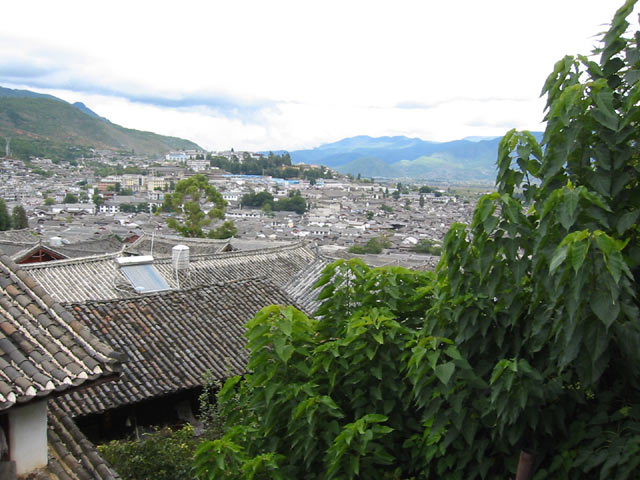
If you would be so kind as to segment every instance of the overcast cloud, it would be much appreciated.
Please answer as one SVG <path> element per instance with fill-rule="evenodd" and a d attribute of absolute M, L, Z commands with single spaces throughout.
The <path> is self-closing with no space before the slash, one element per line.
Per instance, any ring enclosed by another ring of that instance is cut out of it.
<path fill-rule="evenodd" d="M 311 147 L 352 135 L 405 135 L 440 141 L 475 135 L 500 135 L 510 128 L 540 130 L 544 101 L 537 96 L 555 61 L 566 54 L 589 53 L 621 2 L 610 0 L 503 0 L 439 2 L 429 0 L 411 1 L 193 1 L 174 2 L 119 1 L 11 2 L 3 6 L 3 26 L 0 35 L 0 85 L 53 94 L 71 102 L 82 101 L 98 114 L 124 126 L 192 139 L 207 149 L 291 149 Z"/>

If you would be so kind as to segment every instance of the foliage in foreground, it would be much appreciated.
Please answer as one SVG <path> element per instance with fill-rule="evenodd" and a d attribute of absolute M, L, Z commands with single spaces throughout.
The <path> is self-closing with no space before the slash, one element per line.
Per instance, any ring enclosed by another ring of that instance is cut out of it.
<path fill-rule="evenodd" d="M 199 398 L 199 420 L 202 424 L 199 436 L 191 425 L 186 425 L 179 429 L 157 428 L 153 432 L 143 434 L 140 439 L 113 440 L 97 447 L 99 451 L 124 480 L 190 480 L 194 479 L 193 457 L 197 447 L 204 439 L 212 440 L 222 435 L 222 425 L 217 404 L 215 400 L 215 392 L 219 390 L 219 382 L 208 372 L 203 379 L 203 389 Z"/>
<path fill-rule="evenodd" d="M 604 36 L 600 64 L 581 56 L 558 61 L 543 90 L 548 96 L 547 127 L 541 146 L 530 133 L 508 132 L 499 147 L 497 191 L 478 202 L 471 227 L 455 224 L 445 238 L 442 260 L 435 275 L 399 269 L 370 269 L 357 260 L 338 262 L 328 267 L 319 283 L 325 301 L 312 319 L 291 307 L 266 307 L 248 324 L 249 376 L 229 379 L 218 396 L 227 421 L 224 437 L 201 444 L 196 455 L 196 471 L 204 478 L 344 479 L 373 478 L 503 479 L 513 477 L 521 450 L 535 451 L 535 479 L 636 478 L 640 462 L 640 327 L 637 284 L 632 274 L 640 266 L 640 184 L 640 124 L 640 33 L 625 39 L 626 19 L 636 2 L 628 1 L 616 14 L 610 29 Z"/>
<path fill-rule="evenodd" d="M 192 472 L 193 454 L 200 439 L 195 436 L 193 427 L 187 425 L 176 431 L 167 428 L 159 429 L 150 434 L 145 434 L 141 440 L 114 440 L 98 447 L 99 451 L 124 480 L 162 480 L 166 479 L 179 480 L 191 480 L 193 476 Z"/>

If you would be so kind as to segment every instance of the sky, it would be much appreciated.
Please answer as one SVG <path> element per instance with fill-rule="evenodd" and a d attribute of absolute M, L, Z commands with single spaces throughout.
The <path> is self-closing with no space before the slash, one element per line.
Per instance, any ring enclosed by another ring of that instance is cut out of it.
<path fill-rule="evenodd" d="M 0 33 L 0 86 L 50 93 L 70 102 L 80 101 L 100 115 L 122 126 L 190 139 L 208 150 L 265 150 L 309 148 L 355 135 L 386 136 L 400 135 L 444 142 L 469 136 L 499 136 L 511 128 L 542 130 L 544 102 L 539 93 L 555 62 L 567 54 L 590 54 L 622 0 L 460 0 L 456 1 L 430 0 L 216 1 L 68 1 L 60 2 L 32 0 L 4 3 Z"/>

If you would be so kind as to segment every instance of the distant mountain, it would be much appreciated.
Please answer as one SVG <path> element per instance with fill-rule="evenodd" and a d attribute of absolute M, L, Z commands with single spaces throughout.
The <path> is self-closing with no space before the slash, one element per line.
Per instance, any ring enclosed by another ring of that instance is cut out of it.
<path fill-rule="evenodd" d="M 109 120 L 104 117 L 102 117 L 97 114 L 87 107 L 84 103 L 80 102 L 76 102 L 72 104 L 72 105 L 81 111 L 95 118 L 97 118 L 106 121 L 110 123 Z"/>
<path fill-rule="evenodd" d="M 467 136 L 469 137 L 465 137 L 461 140 L 466 140 L 470 141 L 475 142 L 486 140 L 492 140 L 497 138 L 501 138 L 498 136 Z"/>
<path fill-rule="evenodd" d="M 73 105 L 58 98 L 25 90 L 16 90 L 0 87 L 0 137 L 11 138 L 11 151 L 35 155 L 55 155 L 72 147 L 84 149 L 91 148 L 121 151 L 132 151 L 138 154 L 157 155 L 178 149 L 201 149 L 198 145 L 191 141 L 179 138 L 160 135 L 154 133 L 125 128 L 110 122 L 79 102 Z"/>
<path fill-rule="evenodd" d="M 293 163 L 322 164 L 344 173 L 357 174 L 367 177 L 386 177 L 393 178 L 410 177 L 424 179 L 454 181 L 491 180 L 495 179 L 497 154 L 500 137 L 473 137 L 466 139 L 439 143 L 401 136 L 381 137 L 357 136 L 326 144 L 313 149 L 294 151 L 290 152 Z M 540 139 L 541 133 L 533 132 Z"/>
<path fill-rule="evenodd" d="M 64 101 L 54 96 L 46 94 L 43 94 L 26 90 L 5 88 L 6 87 L 0 87 L 0 97 L 23 98 L 47 98 L 62 101 Z"/>

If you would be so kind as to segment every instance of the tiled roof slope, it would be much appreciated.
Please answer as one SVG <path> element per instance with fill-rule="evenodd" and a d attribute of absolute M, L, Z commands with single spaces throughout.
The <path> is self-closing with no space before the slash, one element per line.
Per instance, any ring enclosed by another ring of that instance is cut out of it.
<path fill-rule="evenodd" d="M 55 246 L 50 245 L 40 236 L 27 229 L 23 230 L 11 231 L 8 232 L 15 232 L 14 236 L 7 235 L 5 231 L 0 237 L 0 251 L 5 254 L 9 255 L 14 261 L 18 261 L 41 246 L 45 247 L 68 258 L 76 258 L 94 255 L 119 252 L 124 246 L 121 241 L 113 236 L 107 236 L 59 246 Z"/>
<path fill-rule="evenodd" d="M 127 280 L 119 271 L 115 260 L 117 253 L 97 256 L 23 265 L 22 268 L 26 271 L 56 300 L 62 302 L 71 302 L 88 300 L 116 298 L 131 294 L 129 290 L 121 291 L 119 285 L 128 286 Z"/>
<path fill-rule="evenodd" d="M 57 303 L 23 270 L 5 255 L 0 257 L 0 410 L 6 409 L 17 403 L 21 403 L 57 392 L 61 392 L 95 379 L 116 374 L 124 357 L 92 335 L 86 326 L 75 320 L 61 305 Z"/>
<path fill-rule="evenodd" d="M 319 256 L 316 260 L 300 271 L 299 274 L 292 278 L 282 287 L 294 300 L 303 310 L 309 314 L 313 314 L 319 306 L 321 302 L 316 299 L 322 289 L 315 289 L 314 286 L 326 266 L 334 261 L 334 260 Z"/>
<path fill-rule="evenodd" d="M 174 236 L 154 235 L 145 234 L 129 246 L 126 247 L 126 251 L 143 255 L 152 255 L 156 258 L 170 258 L 172 254 L 172 248 L 177 245 L 184 245 L 189 246 L 191 255 L 198 255 L 213 254 L 221 252 L 229 244 L 229 240 L 210 239 L 188 238 Z"/>
<path fill-rule="evenodd" d="M 0 253 L 10 256 L 13 260 L 24 255 L 38 246 L 39 242 L 37 238 L 33 237 L 29 242 L 24 242 L 8 240 L 0 238 Z"/>
<path fill-rule="evenodd" d="M 289 280 L 307 268 L 317 257 L 315 250 L 305 243 L 295 243 L 290 245 L 250 251 L 242 251 L 230 252 L 213 255 L 191 257 L 189 272 L 179 275 L 180 287 L 203 285 L 213 282 L 258 277 L 262 277 L 279 286 L 286 284 Z M 174 271 L 170 260 L 163 260 L 156 263 L 156 267 L 169 282 L 172 287 L 177 287 Z"/>
<path fill-rule="evenodd" d="M 22 244 L 29 243 L 33 243 L 37 242 L 39 238 L 31 229 L 26 228 L 24 229 L 12 230 L 0 231 L 0 244 L 5 242 L 22 243 Z"/>
<path fill-rule="evenodd" d="M 63 396 L 60 403 L 72 416 L 91 414 L 201 385 L 203 374 L 210 369 L 215 378 L 221 379 L 244 371 L 247 355 L 245 350 L 244 325 L 263 307 L 272 304 L 292 304 L 292 300 L 277 287 L 262 280 L 252 279 L 183 290 L 169 291 L 110 301 L 97 301 L 65 305 L 75 318 L 86 325 L 102 340 L 128 355 L 128 360 L 123 366 L 123 372 L 119 380 L 98 385 Z"/>
<path fill-rule="evenodd" d="M 119 240 L 113 236 L 109 235 L 104 237 L 80 242 L 63 245 L 54 249 L 69 258 L 76 258 L 109 253 L 117 253 L 123 248 L 124 244 Z"/>
<path fill-rule="evenodd" d="M 48 419 L 48 434 L 49 456 L 45 479 L 51 480 L 117 480 L 121 478 L 110 466 L 99 453 L 95 447 L 78 428 L 72 418 L 61 409 L 56 400 L 51 400 L 49 404 Z"/>
<path fill-rule="evenodd" d="M 210 284 L 215 282 L 260 277 L 266 278 L 276 285 L 282 286 L 316 259 L 316 250 L 304 243 L 296 243 L 290 245 L 252 251 L 231 252 L 196 256 L 190 255 L 190 267 L 187 273 L 181 273 L 177 280 L 170 259 L 157 260 L 154 265 L 172 288 L 183 288 Z M 129 282 L 120 271 L 115 261 L 117 255 L 112 254 L 78 259 L 63 260 L 23 266 L 52 297 L 61 302 L 82 302 L 92 300 L 107 300 L 132 296 L 134 292 Z"/>

